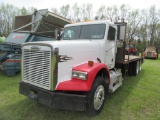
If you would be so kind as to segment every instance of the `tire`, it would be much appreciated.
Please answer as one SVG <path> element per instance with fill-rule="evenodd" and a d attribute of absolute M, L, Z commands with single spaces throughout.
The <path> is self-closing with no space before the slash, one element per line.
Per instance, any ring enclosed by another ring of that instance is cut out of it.
<path fill-rule="evenodd" d="M 103 108 L 106 97 L 106 95 L 108 91 L 108 85 L 102 77 L 97 77 L 94 82 L 92 86 L 91 90 L 88 94 L 88 98 L 87 111 L 86 111 L 88 116 L 94 116 L 100 113 Z"/>
<path fill-rule="evenodd" d="M 136 76 L 137 76 L 137 75 L 139 72 L 140 66 L 139 68 L 140 64 L 139 61 L 135 61 L 137 62 L 134 62 L 133 71 L 133 75 Z"/>
<path fill-rule="evenodd" d="M 139 74 L 141 72 L 142 68 L 142 63 L 140 59 L 139 64 Z"/>

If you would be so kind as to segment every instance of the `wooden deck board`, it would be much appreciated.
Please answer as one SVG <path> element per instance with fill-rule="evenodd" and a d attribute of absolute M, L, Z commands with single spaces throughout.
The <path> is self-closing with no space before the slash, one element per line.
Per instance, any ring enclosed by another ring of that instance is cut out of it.
<path fill-rule="evenodd" d="M 142 57 L 140 56 L 129 55 L 125 55 L 125 63 L 132 61 L 136 61 L 138 59 L 142 59 Z"/>

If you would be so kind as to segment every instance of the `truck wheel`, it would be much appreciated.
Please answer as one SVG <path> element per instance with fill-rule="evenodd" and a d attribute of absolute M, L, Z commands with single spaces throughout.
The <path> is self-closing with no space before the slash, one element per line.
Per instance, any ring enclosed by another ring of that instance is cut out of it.
<path fill-rule="evenodd" d="M 101 111 L 104 105 L 105 100 L 106 98 L 106 94 L 108 91 L 108 86 L 105 81 L 102 77 L 97 77 L 94 82 L 92 86 L 91 90 L 88 94 L 88 98 L 87 111 L 86 111 L 89 116 L 93 116 L 99 114 Z"/>
<path fill-rule="evenodd" d="M 140 59 L 139 64 L 139 72 L 141 72 L 142 68 L 142 63 Z"/>
<path fill-rule="evenodd" d="M 134 64 L 134 65 L 133 69 L 134 67 L 133 71 L 133 75 L 136 76 L 139 72 L 140 66 L 139 68 L 140 64 L 139 61 L 136 61 Z"/>

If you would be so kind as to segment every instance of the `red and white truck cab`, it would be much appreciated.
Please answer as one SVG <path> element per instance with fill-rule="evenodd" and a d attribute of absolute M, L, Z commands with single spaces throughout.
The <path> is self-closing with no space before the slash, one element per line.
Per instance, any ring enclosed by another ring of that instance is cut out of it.
<path fill-rule="evenodd" d="M 113 23 L 107 20 L 98 20 L 100 21 L 85 22 L 73 24 L 69 24 L 64 27 L 64 31 L 62 36 L 62 40 L 58 41 L 52 41 L 31 43 L 27 43 L 23 44 L 22 49 L 22 81 L 20 82 L 19 91 L 22 94 L 47 106 L 55 108 L 79 111 L 86 111 L 90 115 L 95 115 L 99 113 L 102 109 L 104 105 L 106 97 L 109 92 L 113 92 L 122 85 L 122 73 L 126 74 L 137 75 L 141 70 L 141 65 L 143 61 L 142 57 L 136 56 L 133 58 L 129 58 L 129 55 L 125 57 L 125 42 L 126 24 L 125 22 Z"/>

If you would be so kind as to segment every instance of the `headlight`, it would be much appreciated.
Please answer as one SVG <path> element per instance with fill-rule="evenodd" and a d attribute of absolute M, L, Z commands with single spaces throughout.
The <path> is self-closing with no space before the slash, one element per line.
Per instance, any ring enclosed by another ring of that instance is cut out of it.
<path fill-rule="evenodd" d="M 155 55 L 157 55 L 157 53 L 155 52 L 152 53 Z"/>
<path fill-rule="evenodd" d="M 82 79 L 83 80 L 87 80 L 87 75 L 88 77 L 87 72 L 76 71 L 72 71 L 72 78 Z"/>
<path fill-rule="evenodd" d="M 157 53 L 155 51 L 153 54 L 153 57 L 157 57 Z"/>

